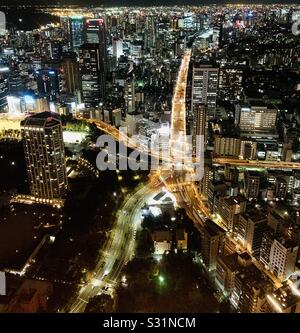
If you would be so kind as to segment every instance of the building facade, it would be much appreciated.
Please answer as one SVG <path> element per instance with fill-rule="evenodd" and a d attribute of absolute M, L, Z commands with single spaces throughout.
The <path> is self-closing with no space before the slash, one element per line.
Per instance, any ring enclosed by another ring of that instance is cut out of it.
<path fill-rule="evenodd" d="M 64 147 L 63 141 L 61 121 L 57 118 L 56 114 L 48 112 L 43 112 L 26 118 L 21 123 L 21 129 L 24 146 L 24 150 L 27 168 L 28 179 L 31 195 L 39 201 L 44 202 L 48 202 L 54 199 L 59 199 L 65 196 L 67 188 L 67 182 Z"/>

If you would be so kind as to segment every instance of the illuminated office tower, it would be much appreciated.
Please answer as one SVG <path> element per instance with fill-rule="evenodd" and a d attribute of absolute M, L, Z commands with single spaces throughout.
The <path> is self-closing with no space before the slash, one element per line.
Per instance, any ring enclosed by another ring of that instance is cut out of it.
<path fill-rule="evenodd" d="M 135 81 L 133 77 L 132 79 L 127 81 L 125 84 L 125 96 L 126 112 L 130 114 L 135 112 Z"/>
<path fill-rule="evenodd" d="M 48 202 L 54 199 L 59 199 L 65 196 L 67 188 L 67 182 L 64 147 L 61 122 L 54 113 L 48 112 L 42 112 L 28 117 L 21 122 L 21 127 L 28 178 L 31 195 L 39 201 L 44 202 Z"/>
<path fill-rule="evenodd" d="M 201 65 L 195 64 L 193 68 L 192 91 L 192 112 L 196 104 L 202 103 L 207 105 L 207 113 L 208 119 L 212 119 L 215 115 L 217 95 L 218 81 L 218 77 L 219 69 L 213 67 L 209 65 Z"/>
<path fill-rule="evenodd" d="M 12 94 L 18 94 L 23 92 L 24 90 L 24 83 L 19 70 L 12 70 L 9 75 L 8 81 L 9 87 L 9 93 Z"/>
<path fill-rule="evenodd" d="M 219 23 L 220 24 L 215 24 L 213 27 L 213 34 L 212 38 L 213 48 L 217 50 L 217 49 L 222 48 L 223 30 L 223 25 Z"/>
<path fill-rule="evenodd" d="M 8 75 L 9 69 L 6 67 L 0 67 L 0 109 L 7 105 L 7 97 L 9 89 L 8 82 Z"/>
<path fill-rule="evenodd" d="M 256 210 L 250 210 L 252 211 L 245 212 L 239 216 L 239 221 L 238 221 L 236 230 L 237 232 L 237 237 L 242 247 L 255 256 L 259 256 L 261 247 L 262 241 L 263 236 L 267 229 L 267 220 L 266 216 L 262 213 Z"/>
<path fill-rule="evenodd" d="M 197 156 L 201 158 L 200 154 L 201 150 L 201 146 L 200 145 L 203 141 L 204 147 L 206 143 L 207 133 L 207 110 L 205 105 L 203 104 L 196 104 L 198 105 L 194 105 L 193 112 L 193 121 L 192 140 L 193 152 L 193 156 Z"/>
<path fill-rule="evenodd" d="M 79 48 L 83 43 L 83 34 L 84 22 L 84 18 L 82 17 L 71 17 L 70 20 L 70 29 L 71 45 L 71 49 L 74 51 L 78 50 Z"/>
<path fill-rule="evenodd" d="M 101 60 L 101 52 L 98 44 L 85 44 L 80 47 L 79 54 L 80 59 L 79 64 L 80 77 L 81 81 L 81 86 L 82 100 L 86 107 L 99 106 L 99 104 L 103 99 L 105 95 L 105 75 L 103 69 L 103 64 Z"/>
<path fill-rule="evenodd" d="M 86 44 L 98 44 L 99 46 L 100 53 L 99 54 L 99 59 L 102 71 L 106 74 L 107 68 L 107 35 L 106 30 L 105 23 L 103 19 L 87 19 L 85 23 L 84 34 L 84 40 Z"/>
<path fill-rule="evenodd" d="M 295 266 L 297 259 L 297 255 L 299 247 L 291 241 L 288 241 L 284 239 L 275 239 L 271 247 L 270 256 L 270 261 L 269 266 L 271 271 L 282 281 L 286 280 L 295 270 Z"/>
<path fill-rule="evenodd" d="M 51 101 L 55 100 L 57 95 L 59 92 L 59 81 L 58 74 L 57 70 L 53 69 L 43 69 L 35 71 L 37 83 L 39 95 L 41 97 L 45 97 Z"/>
<path fill-rule="evenodd" d="M 263 104 L 263 102 L 250 102 L 252 103 L 238 105 L 236 106 L 235 117 L 235 123 L 240 126 L 241 131 L 272 131 L 276 129 L 277 114 L 278 110 Z"/>
<path fill-rule="evenodd" d="M 260 187 L 260 173 L 255 171 L 247 171 L 245 174 L 245 197 L 249 199 L 258 198 Z"/>
<path fill-rule="evenodd" d="M 121 39 L 117 38 L 113 38 L 112 42 L 113 52 L 113 56 L 116 57 L 117 61 L 124 53 L 123 52 L 123 41 Z"/>
<path fill-rule="evenodd" d="M 145 49 L 152 48 L 155 46 L 156 38 L 156 24 L 155 17 L 151 15 L 147 15 L 146 17 L 145 28 Z"/>
<path fill-rule="evenodd" d="M 61 16 L 60 19 L 60 25 L 62 33 L 62 37 L 67 41 L 69 42 L 70 40 L 70 31 L 71 33 L 70 25 L 71 21 L 69 17 L 67 16 Z"/>

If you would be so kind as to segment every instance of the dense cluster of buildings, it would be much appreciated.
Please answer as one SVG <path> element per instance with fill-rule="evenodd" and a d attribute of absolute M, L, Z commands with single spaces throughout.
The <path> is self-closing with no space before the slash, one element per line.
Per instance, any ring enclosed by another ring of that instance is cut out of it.
<path fill-rule="evenodd" d="M 201 227 L 201 260 L 222 294 L 238 312 L 299 312 L 300 300 L 299 286 L 293 277 L 299 269 L 300 250 L 300 168 L 291 165 L 300 161 L 300 101 L 299 44 L 291 29 L 294 9 L 289 6 L 274 5 L 256 6 L 193 7 L 128 9 L 122 8 L 88 9 L 82 17 L 72 9 L 44 9 L 59 17 L 59 23 L 51 24 L 32 31 L 17 31 L 12 29 L 4 36 L 0 36 L 0 113 L 29 115 L 21 123 L 21 128 L 31 197 L 39 203 L 53 203 L 64 198 L 67 190 L 67 182 L 61 120 L 58 115 L 97 119 L 116 127 L 127 126 L 129 135 L 141 134 L 147 141 L 153 135 L 168 135 L 172 105 L 172 96 L 182 55 L 187 46 L 192 49 L 186 94 L 187 118 L 187 130 L 193 139 L 193 155 L 197 155 L 197 136 L 204 136 L 205 162 L 203 179 L 197 184 L 200 197 L 208 212 Z M 160 255 L 172 249 L 187 250 L 188 237 L 184 230 L 159 230 L 152 234 L 155 252 Z M 254 162 L 242 165 L 239 161 Z"/>

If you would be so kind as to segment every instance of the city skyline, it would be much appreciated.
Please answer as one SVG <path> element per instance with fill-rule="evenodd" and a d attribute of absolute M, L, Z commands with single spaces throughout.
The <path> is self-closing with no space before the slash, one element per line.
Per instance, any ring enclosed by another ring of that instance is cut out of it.
<path fill-rule="evenodd" d="M 115 326 L 114 315 L 122 313 L 208 314 L 217 312 L 221 316 L 252 313 L 259 314 L 300 313 L 300 105 L 299 38 L 300 6 L 287 4 L 251 5 L 148 6 L 118 7 L 89 6 L 86 2 L 83 6 L 49 5 L 19 7 L 0 34 L 0 225 L 0 315 L 9 313 L 74 313 L 113 314 L 108 325 Z M 23 29 L 29 16 L 39 18 Z M 163 325 L 171 325 L 166 316 Z"/>

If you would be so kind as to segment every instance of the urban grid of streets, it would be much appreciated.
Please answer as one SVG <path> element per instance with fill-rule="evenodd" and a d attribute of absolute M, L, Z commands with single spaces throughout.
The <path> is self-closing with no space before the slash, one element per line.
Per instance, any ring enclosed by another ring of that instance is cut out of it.
<path fill-rule="evenodd" d="M 186 127 L 185 122 L 186 116 L 185 95 L 188 69 L 191 55 L 191 51 L 189 49 L 185 51 L 179 72 L 172 103 L 171 140 L 170 151 L 171 161 L 169 161 L 170 170 L 160 170 L 150 175 L 151 182 L 141 189 L 136 192 L 125 204 L 117 220 L 114 228 L 103 252 L 104 254 L 99 263 L 94 273 L 95 277 L 92 281 L 83 286 L 78 297 L 72 305 L 70 312 L 82 312 L 90 298 L 110 288 L 112 289 L 120 280 L 122 269 L 127 262 L 134 254 L 135 240 L 135 236 L 140 218 L 140 211 L 147 197 L 157 193 L 159 185 L 157 181 L 158 177 L 171 193 L 173 193 L 177 202 L 180 206 L 185 208 L 189 217 L 193 219 L 196 227 L 200 228 L 203 224 L 206 218 L 210 218 L 223 227 L 222 221 L 214 219 L 201 199 L 194 184 L 185 182 L 187 172 L 193 173 L 195 171 L 189 166 L 183 166 L 183 172 L 174 171 L 170 173 L 173 167 L 172 160 L 178 150 L 184 143 L 184 139 L 186 132 Z M 136 144 L 126 137 L 115 128 L 100 121 L 95 121 L 96 125 L 102 130 L 111 135 L 118 140 L 122 139 L 126 141 L 129 147 L 141 149 L 142 145 Z M 252 161 L 256 167 L 293 168 L 300 168 L 299 164 L 283 162 L 262 162 Z M 213 161 L 217 164 L 228 164 L 238 166 L 251 166 L 249 161 L 240 160 L 238 159 L 218 158 Z M 262 270 L 271 277 L 276 286 L 280 286 L 279 281 L 272 276 L 257 261 L 253 262 Z M 156 182 L 156 189 L 154 192 L 153 185 Z M 231 237 L 233 245 L 238 246 Z M 179 149 L 181 152 L 185 149 Z"/>
<path fill-rule="evenodd" d="M 94 272 L 94 276 L 92 280 L 82 287 L 76 300 L 70 305 L 70 313 L 83 312 L 90 298 L 102 292 L 106 292 L 113 288 L 120 280 L 120 276 L 123 268 L 127 262 L 131 259 L 134 254 L 136 232 L 140 221 L 140 212 L 142 207 L 150 196 L 156 194 L 161 185 L 157 179 L 158 175 L 160 180 L 165 183 L 168 189 L 174 190 L 170 185 L 176 184 L 177 180 L 173 181 L 173 175 L 171 175 L 171 184 L 169 182 L 170 176 L 170 172 L 164 169 L 150 175 L 150 182 L 128 199 L 120 211 L 117 220 L 109 238 L 102 252 L 101 258 Z M 191 56 L 191 51 L 189 48 L 184 54 L 181 66 L 178 74 L 178 78 L 174 93 L 172 104 L 171 141 L 171 157 L 175 154 L 179 147 L 184 146 L 185 128 L 186 127 L 185 120 L 186 116 L 185 109 L 185 95 L 188 69 Z M 191 202 L 191 197 L 182 196 L 183 201 Z M 190 183 L 181 189 L 182 192 L 186 191 L 186 187 L 190 188 Z M 116 139 L 118 133 L 114 131 L 112 136 Z M 188 190 L 187 196 L 194 194 Z M 192 192 L 196 193 L 193 185 Z M 170 164 L 170 171 L 172 168 L 172 164 Z"/>

